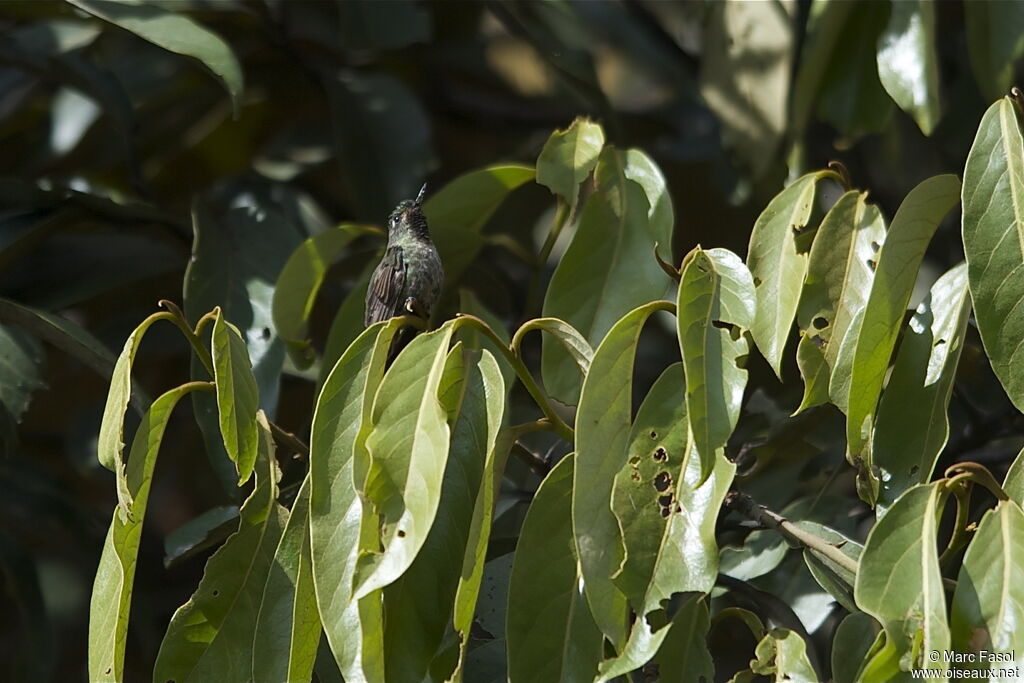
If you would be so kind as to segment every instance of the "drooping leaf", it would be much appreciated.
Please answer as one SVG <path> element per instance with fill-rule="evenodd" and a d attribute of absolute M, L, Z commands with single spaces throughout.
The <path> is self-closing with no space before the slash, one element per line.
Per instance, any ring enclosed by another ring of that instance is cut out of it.
<path fill-rule="evenodd" d="M 937 522 L 945 497 L 942 481 L 910 488 L 874 526 L 868 536 L 859 564 L 856 580 L 855 594 L 857 605 L 883 625 L 887 639 L 898 655 L 903 670 L 917 667 L 948 668 L 944 661 L 932 662 L 924 658 L 927 652 L 949 650 L 950 634 L 946 619 L 946 605 L 936 546 Z"/>
<path fill-rule="evenodd" d="M 592 680 L 601 655 L 602 637 L 582 591 L 583 580 L 573 541 L 572 525 L 574 456 L 567 456 L 548 475 L 537 492 L 527 514 L 520 536 L 510 578 L 506 635 L 508 646 L 508 678 L 511 683 L 537 683 Z"/>
<path fill-rule="evenodd" d="M 879 78 L 884 88 L 901 109 L 911 116 L 925 135 L 931 134 L 940 117 L 938 58 L 936 49 L 935 6 L 923 0 L 912 0 L 893 3 L 887 24 L 878 39 L 877 61 Z"/>
<path fill-rule="evenodd" d="M 798 234 L 808 226 L 814 204 L 817 183 L 831 173 L 821 171 L 802 176 L 773 198 L 754 224 L 748 249 L 747 264 L 753 277 L 757 298 L 756 314 L 751 330 L 754 341 L 777 375 L 781 377 L 782 356 L 796 313 L 807 269 L 808 255 L 797 244 Z"/>
<path fill-rule="evenodd" d="M 1016 29 L 1024 19 L 1024 8 L 1013 2 L 989 2 L 977 3 L 971 2 L 964 5 L 964 24 L 966 32 L 968 55 L 975 79 L 984 98 L 988 101 L 996 100 L 1005 94 L 1012 84 L 1015 64 L 1024 53 L 1024 36 Z"/>
<path fill-rule="evenodd" d="M 232 505 L 213 507 L 200 514 L 168 534 L 164 537 L 164 566 L 168 568 L 225 540 L 238 527 L 239 507 Z"/>
<path fill-rule="evenodd" d="M 827 399 L 829 380 L 835 369 L 841 346 L 856 314 L 863 309 L 869 295 L 879 251 L 885 239 L 885 224 L 876 206 L 866 202 L 867 194 L 850 191 L 841 196 L 822 220 L 810 252 L 806 276 L 797 311 L 798 325 L 802 331 L 798 359 L 805 384 L 804 398 L 800 410 L 823 403 Z M 845 410 L 845 400 L 839 406 Z"/>
<path fill-rule="evenodd" d="M 1009 675 L 992 675 L 989 680 L 1012 680 L 1024 662 L 1024 633 L 1019 626 L 1024 618 L 1024 513 L 1015 501 L 1001 501 L 994 510 L 986 511 L 964 556 L 952 602 L 951 625 L 953 651 L 960 653 L 975 653 L 974 661 L 965 664 L 964 668 L 982 670 L 1009 668 Z M 991 659 L 982 653 L 997 653 L 1003 656 L 1014 655 L 1001 660 Z"/>
<path fill-rule="evenodd" d="M 190 599 L 174 613 L 160 647 L 154 669 L 153 680 L 181 682 L 212 680 L 245 683 L 252 677 L 253 641 L 261 598 L 286 521 L 287 510 L 276 501 L 279 473 L 274 454 L 274 442 L 264 415 L 259 413 L 259 447 L 256 466 L 257 482 L 253 492 L 241 508 L 239 528 L 208 561 L 200 584 Z"/>
<path fill-rule="evenodd" d="M 300 368 L 307 367 L 312 363 L 314 352 L 307 337 L 310 318 L 317 295 L 329 268 L 355 238 L 368 232 L 364 226 L 344 224 L 306 239 L 297 250 L 293 252 L 281 270 L 274 289 L 272 303 L 273 319 L 278 335 L 285 341 L 290 356 Z"/>
<path fill-rule="evenodd" d="M 537 160 L 537 183 L 545 186 L 565 201 L 571 210 L 576 206 L 579 193 L 579 187 L 596 165 L 604 143 L 604 133 L 601 125 L 579 116 L 566 130 L 556 130 L 547 140 Z"/>
<path fill-rule="evenodd" d="M 852 368 L 847 415 L 848 454 L 853 458 L 862 457 L 869 477 L 874 481 L 875 477 L 870 449 L 870 439 L 879 396 L 924 253 L 940 221 L 959 201 L 960 181 L 955 175 L 942 175 L 925 180 L 907 195 L 896 214 L 878 258 L 875 274 L 859 334 Z"/>
<path fill-rule="evenodd" d="M 324 631 L 338 666 L 347 680 L 365 680 L 375 683 L 383 683 L 383 619 L 381 597 L 378 592 L 360 600 L 353 600 L 352 585 L 361 538 L 375 536 L 374 523 L 360 498 L 356 485 L 364 483 L 368 464 L 365 444 L 373 398 L 384 374 L 384 366 L 392 340 L 398 328 L 397 318 L 369 327 L 349 347 L 337 362 L 324 384 L 316 405 L 311 432 L 310 455 L 311 498 L 310 505 L 310 543 L 317 599 Z"/>
<path fill-rule="evenodd" d="M 816 672 L 807 655 L 806 644 L 799 634 L 786 628 L 776 628 L 769 631 L 758 644 L 755 650 L 756 659 L 751 661 L 751 672 L 763 676 L 769 676 L 771 680 L 781 683 L 791 681 L 795 683 L 817 683 L 822 677 Z"/>
<path fill-rule="evenodd" d="M 717 116 L 723 128 L 723 143 L 752 170 L 754 177 L 761 176 L 776 157 L 777 148 L 787 126 L 788 98 L 795 44 L 795 29 L 796 4 L 791 2 L 762 3 L 728 0 L 711 5 L 705 32 L 705 41 L 701 53 L 700 89 L 704 99 Z"/>
<path fill-rule="evenodd" d="M 1022 456 L 1023 450 L 1016 456 L 1005 477 L 1002 487 L 1012 501 L 1013 500 L 1019 505 L 1024 506 L 1024 456 Z"/>
<path fill-rule="evenodd" d="M 615 644 L 625 643 L 626 597 L 611 578 L 621 565 L 623 554 L 618 523 L 610 505 L 616 475 L 627 463 L 632 400 L 633 366 L 640 331 L 647 318 L 656 311 L 672 309 L 668 302 L 651 302 L 632 311 L 617 322 L 596 351 L 584 384 L 576 420 L 576 466 L 573 487 L 573 530 L 588 602 L 595 619 L 601 629 Z"/>
<path fill-rule="evenodd" d="M 253 643 L 252 676 L 253 683 L 276 683 L 280 681 L 309 681 L 312 676 L 314 663 L 322 631 L 313 583 L 309 542 L 309 504 L 310 480 L 307 475 L 300 488 L 290 513 L 268 573 L 259 608 Z"/>
<path fill-rule="evenodd" d="M 678 293 L 677 314 L 678 336 L 686 376 L 688 416 L 694 445 L 700 458 L 703 478 L 713 470 L 717 450 L 724 445 L 735 427 L 747 378 L 745 360 L 749 347 L 743 333 L 749 330 L 755 318 L 755 290 L 750 272 L 735 254 L 725 249 L 702 250 L 698 246 L 684 259 Z"/>
<path fill-rule="evenodd" d="M 464 566 L 463 560 L 471 533 L 475 503 L 480 486 L 490 486 L 491 481 L 484 481 L 485 463 L 494 446 L 502 421 L 505 393 L 498 363 L 489 352 L 484 351 L 458 372 L 457 383 L 451 390 L 461 395 L 461 409 L 452 431 L 450 451 L 437 516 L 424 544 L 413 563 L 401 577 L 383 591 L 386 616 L 384 638 L 388 681 L 420 683 L 425 677 L 449 623 L 453 623 L 453 608 Z M 458 344 L 450 353 L 463 354 Z"/>
<path fill-rule="evenodd" d="M 948 438 L 949 426 L 947 411 L 971 308 L 968 294 L 966 264 L 960 264 L 941 276 L 914 314 L 902 339 L 891 376 L 880 401 L 871 450 L 880 472 L 879 511 L 885 510 L 912 484 L 929 482 L 937 458 Z"/>
<path fill-rule="evenodd" d="M 526 321 L 516 332 L 515 337 L 512 343 L 513 349 L 518 349 L 524 335 L 531 330 L 540 330 L 548 333 L 562 345 L 579 370 L 581 377 L 585 377 L 589 371 L 594 352 L 587 340 L 574 328 L 564 321 L 554 318 L 538 318 Z"/>
<path fill-rule="evenodd" d="M 423 207 L 424 214 L 427 218 L 431 234 L 444 264 L 446 281 L 449 286 L 456 283 L 465 269 L 473 260 L 484 243 L 481 232 L 486 223 L 512 191 L 533 179 L 535 175 L 534 169 L 530 166 L 509 164 L 491 166 L 469 172 L 456 178 L 427 199 Z"/>
<path fill-rule="evenodd" d="M 171 11 L 155 5 L 134 0 L 67 0 L 77 7 L 112 24 L 120 27 L 151 43 L 169 51 L 196 59 L 221 80 L 231 98 L 236 119 L 240 112 L 244 90 L 244 80 L 241 66 L 230 46 L 219 36 L 182 13 Z"/>
<path fill-rule="evenodd" d="M 449 429 L 446 412 L 437 397 L 454 325 L 450 320 L 437 331 L 417 336 L 394 362 L 383 379 L 374 399 L 366 445 L 372 462 L 365 490 L 380 520 L 381 550 L 373 550 L 360 555 L 354 580 L 356 599 L 391 583 L 408 569 L 425 540 L 433 523 L 440 497 L 444 472 L 449 453 Z"/>
<path fill-rule="evenodd" d="M 980 124 L 964 170 L 963 201 L 963 240 L 968 269 L 968 278 L 977 326 L 995 374 L 1015 406 L 1024 408 L 1024 374 L 1020 370 L 1020 340 L 1024 334 L 1024 309 L 1019 305 L 1024 296 L 1024 286 L 1018 276 L 1024 264 L 1024 205 L 1018 195 L 1024 183 L 1024 140 L 1014 102 L 1009 98 L 1002 98 L 987 110 Z"/>
<path fill-rule="evenodd" d="M 669 632 L 654 660 L 659 666 L 660 681 L 664 683 L 686 683 L 703 680 L 708 683 L 714 679 L 714 664 L 707 646 L 707 636 L 710 629 L 710 620 L 706 600 L 691 600 L 686 603 L 673 619 Z"/>
<path fill-rule="evenodd" d="M 546 294 L 543 309 L 544 316 L 561 319 L 578 330 L 591 346 L 596 346 L 616 321 L 635 307 L 664 296 L 671 283 L 653 257 L 654 244 L 670 244 L 674 219 L 670 199 L 664 178 L 654 162 L 638 150 L 620 151 L 607 146 L 601 154 L 595 172 L 597 187 L 582 209 L 577 230 L 566 252 L 556 268 Z M 567 351 L 552 338 L 544 337 L 542 349 L 542 374 L 547 392 L 563 402 L 577 404 L 581 380 L 574 367 L 567 363 Z"/>
<path fill-rule="evenodd" d="M 856 605 L 854 597 L 855 573 L 814 547 L 804 547 L 803 558 L 811 574 L 820 586 L 826 590 L 839 604 L 849 611 L 856 611 Z M 863 546 L 830 527 L 812 521 L 801 521 L 796 523 L 798 527 L 814 535 L 833 546 L 856 563 L 863 552 Z"/>
<path fill-rule="evenodd" d="M 115 508 L 96 572 L 90 607 L 89 628 L 89 681 L 124 681 L 124 661 L 131 601 L 139 546 L 157 456 L 171 413 L 181 397 L 192 390 L 212 388 L 206 383 L 189 383 L 168 391 L 157 399 L 146 413 L 135 435 L 126 468 L 126 489 L 133 502 L 130 515 L 122 515 L 122 507 Z"/>
<path fill-rule="evenodd" d="M 240 485 L 249 479 L 256 461 L 259 435 L 256 419 L 259 397 L 246 346 L 238 330 L 224 319 L 223 313 L 218 308 L 213 326 L 211 352 L 213 362 L 220 429 L 226 451 L 237 467 Z"/>

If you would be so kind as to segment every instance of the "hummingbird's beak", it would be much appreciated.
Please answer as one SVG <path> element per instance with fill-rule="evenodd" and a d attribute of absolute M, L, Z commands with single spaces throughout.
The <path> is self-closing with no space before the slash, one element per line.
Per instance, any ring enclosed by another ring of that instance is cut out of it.
<path fill-rule="evenodd" d="M 426 181 L 421 188 L 415 200 L 415 204 L 418 206 L 422 205 L 423 200 L 427 186 Z"/>

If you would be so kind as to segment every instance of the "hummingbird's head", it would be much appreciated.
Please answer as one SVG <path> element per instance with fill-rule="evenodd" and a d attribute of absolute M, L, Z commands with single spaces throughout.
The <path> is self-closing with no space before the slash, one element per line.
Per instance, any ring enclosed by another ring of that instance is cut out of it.
<path fill-rule="evenodd" d="M 415 200 L 402 200 L 389 216 L 387 225 L 389 233 L 392 236 L 407 232 L 411 233 L 418 237 L 429 239 L 427 222 L 422 210 L 422 203 L 426 188 L 424 183 Z"/>

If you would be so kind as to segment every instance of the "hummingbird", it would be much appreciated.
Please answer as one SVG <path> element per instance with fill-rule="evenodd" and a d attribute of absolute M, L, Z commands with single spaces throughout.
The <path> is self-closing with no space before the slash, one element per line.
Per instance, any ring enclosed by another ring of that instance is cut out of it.
<path fill-rule="evenodd" d="M 442 263 L 436 248 L 430 237 L 427 221 L 422 211 L 422 204 L 426 188 L 425 183 L 414 200 L 403 200 L 388 217 L 388 244 L 382 259 L 372 274 L 366 296 L 366 308 L 364 321 L 366 326 L 392 317 L 411 313 L 427 320 L 439 297 L 444 277 Z"/>

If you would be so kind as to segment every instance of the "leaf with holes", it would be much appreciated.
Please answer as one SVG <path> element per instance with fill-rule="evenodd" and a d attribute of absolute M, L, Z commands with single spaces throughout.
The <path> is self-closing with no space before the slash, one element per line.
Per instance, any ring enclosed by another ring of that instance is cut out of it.
<path fill-rule="evenodd" d="M 603 632 L 618 646 L 625 642 L 626 597 L 610 578 L 619 570 L 623 557 L 619 526 L 610 504 L 616 475 L 627 465 L 627 450 L 631 421 L 633 368 L 640 331 L 648 318 L 657 310 L 672 310 L 669 302 L 652 302 L 633 310 L 616 323 L 594 354 L 590 371 L 584 381 L 576 422 L 576 466 L 573 488 L 573 530 L 588 602 L 595 619 Z"/>
<path fill-rule="evenodd" d="M 1017 409 L 1024 407 L 1024 373 L 1021 368 L 1024 333 L 1024 284 L 1019 276 L 1024 266 L 1024 141 L 1014 102 L 1009 98 L 1002 98 L 989 108 L 982 119 L 964 171 L 963 200 L 963 236 L 969 283 L 977 326 L 994 372 Z"/>
<path fill-rule="evenodd" d="M 797 243 L 798 234 L 808 228 L 815 199 L 817 183 L 824 178 L 835 175 L 830 171 L 820 171 L 802 176 L 774 197 L 755 222 L 749 242 L 747 264 L 753 277 L 757 296 L 757 307 L 751 333 L 756 344 L 777 375 L 781 378 L 781 363 L 784 350 L 796 313 L 807 268 L 808 254 Z"/>
<path fill-rule="evenodd" d="M 880 514 L 913 484 L 929 482 L 937 459 L 948 438 L 949 431 L 948 408 L 971 309 L 967 286 L 967 267 L 961 263 L 940 277 L 916 311 L 904 333 L 892 372 L 880 401 L 871 450 L 874 463 L 879 467 L 880 485 L 878 504 Z"/>
<path fill-rule="evenodd" d="M 686 400 L 692 437 L 701 462 L 702 477 L 708 476 L 713 469 L 717 450 L 724 445 L 735 427 L 747 378 L 745 362 L 749 347 L 744 334 L 751 326 L 755 317 L 755 290 L 750 273 L 736 255 L 725 249 L 702 250 L 698 246 L 684 258 L 678 293 L 677 316 L 678 336 L 686 378 Z"/>
<path fill-rule="evenodd" d="M 241 508 L 238 530 L 208 560 L 202 580 L 189 601 L 175 612 L 159 649 L 153 673 L 154 680 L 182 682 L 218 680 L 227 683 L 246 683 L 252 676 L 253 641 L 260 602 L 287 517 L 287 510 L 276 501 L 279 473 L 274 454 L 273 440 L 263 412 L 258 414 L 259 436 L 256 487 Z"/>

